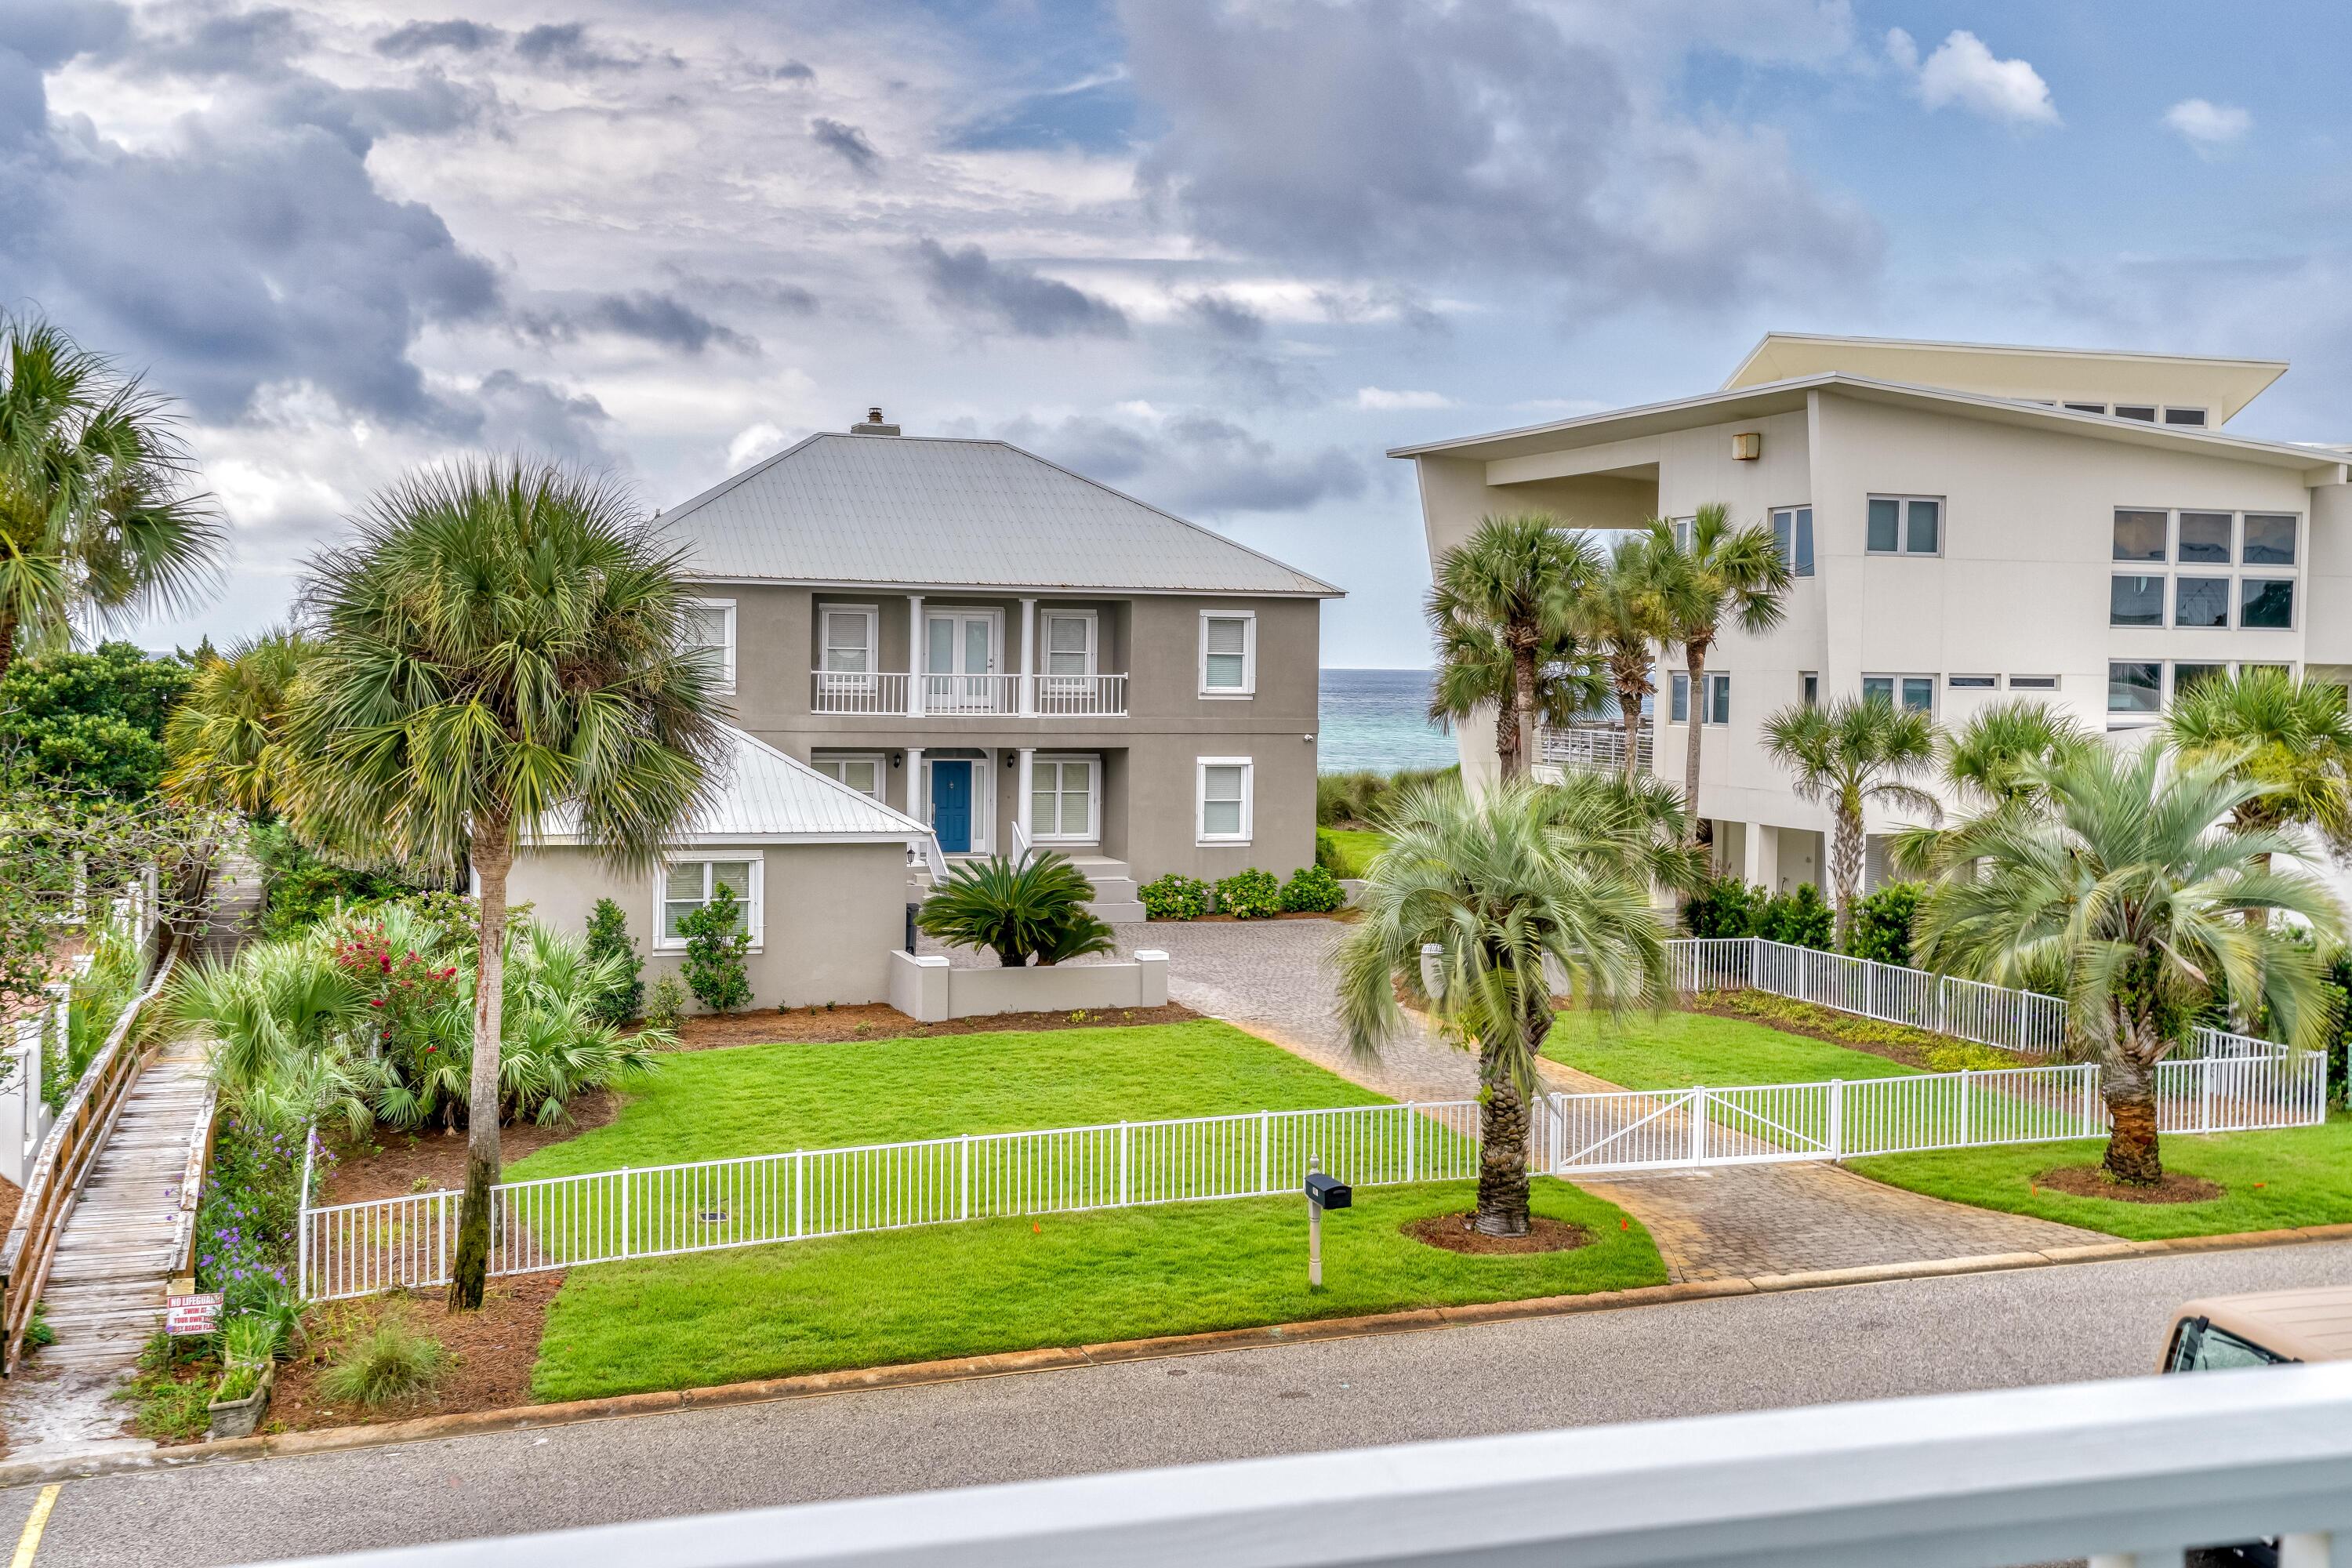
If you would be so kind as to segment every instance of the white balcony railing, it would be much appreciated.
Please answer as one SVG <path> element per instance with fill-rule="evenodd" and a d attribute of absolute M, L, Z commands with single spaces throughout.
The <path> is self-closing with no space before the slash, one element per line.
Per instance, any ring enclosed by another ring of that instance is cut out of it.
<path fill-rule="evenodd" d="M 494 1559 L 508 1568 L 600 1568 L 656 1562 L 680 1568 L 868 1568 L 902 1563 L 1148 1568 L 1381 1568 L 1436 1562 L 1465 1568 L 1571 1562 L 1585 1568 L 1727 1568 L 1733 1564 L 1935 1568 L 2088 1558 L 2095 1568 L 2181 1563 L 2184 1548 L 2276 1540 L 2281 1568 L 2341 1568 L 2352 1526 L 2352 1365 L 2332 1363 L 1749 1412 L 1006 1483 L 417 1546 L 367 1553 L 369 1568 L 459 1568 Z"/>
<path fill-rule="evenodd" d="M 1127 675 L 921 674 L 814 670 L 812 711 L 833 714 L 971 716 L 1125 716 Z M 1024 685 L 1032 688 L 1033 702 L 1023 704 Z"/>
<path fill-rule="evenodd" d="M 1564 728 L 1540 727 L 1538 733 L 1538 763 L 1588 771 L 1622 772 L 1624 765 L 1624 736 L 1621 726 L 1577 725 Z M 1646 725 L 1635 731 L 1635 755 L 1639 769 L 1647 772 L 1653 764 L 1654 733 Z"/>

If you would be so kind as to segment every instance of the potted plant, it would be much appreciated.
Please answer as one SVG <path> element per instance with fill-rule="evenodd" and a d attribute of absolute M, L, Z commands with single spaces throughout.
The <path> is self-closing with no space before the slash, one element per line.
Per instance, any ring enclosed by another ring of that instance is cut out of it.
<path fill-rule="evenodd" d="M 279 1328 L 272 1320 L 257 1315 L 245 1315 L 229 1321 L 221 1331 L 224 1372 L 208 1406 L 211 1438 L 244 1437 L 252 1434 L 264 1415 L 274 1384 Z"/>

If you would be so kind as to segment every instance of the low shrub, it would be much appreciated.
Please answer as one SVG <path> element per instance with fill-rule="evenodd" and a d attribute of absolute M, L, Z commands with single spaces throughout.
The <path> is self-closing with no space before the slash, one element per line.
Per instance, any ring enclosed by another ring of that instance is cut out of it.
<path fill-rule="evenodd" d="M 1925 889 L 1916 882 L 1895 882 L 1882 887 L 1857 902 L 1848 950 L 1854 957 L 1902 967 L 1910 967 L 1912 930 L 1916 912 Z"/>
<path fill-rule="evenodd" d="M 1329 912 L 1344 908 L 1346 901 L 1346 891 L 1332 872 L 1320 865 L 1297 869 L 1282 889 L 1280 898 L 1282 910 L 1293 912 Z"/>
<path fill-rule="evenodd" d="M 652 988 L 644 1011 L 644 1021 L 648 1029 L 675 1034 L 683 1017 L 688 998 L 685 987 L 676 974 L 661 975 Z"/>
<path fill-rule="evenodd" d="M 249 840 L 261 874 L 263 904 L 258 932 L 266 941 L 298 934 L 331 917 L 339 909 L 403 897 L 421 890 L 415 885 L 384 874 L 342 867 L 322 858 L 300 842 L 283 821 L 256 826 Z"/>
<path fill-rule="evenodd" d="M 438 1379 L 445 1359 L 440 1342 L 416 1331 L 400 1310 L 388 1309 L 372 1331 L 345 1348 L 320 1377 L 320 1389 L 331 1398 L 373 1405 L 427 1389 Z"/>
<path fill-rule="evenodd" d="M 198 1289 L 222 1293 L 225 1320 L 250 1314 L 274 1315 L 280 1301 L 292 1298 L 306 1133 L 257 1124 L 232 1113 L 224 1118 L 215 1141 L 213 1163 L 199 1205 L 196 1225 L 195 1269 Z M 322 1174 L 329 1159 L 323 1145 L 319 1152 L 318 1172 Z"/>
<path fill-rule="evenodd" d="M 683 968 L 687 984 L 698 1000 L 713 1012 L 722 1014 L 737 1011 L 750 1004 L 751 994 L 746 969 L 746 957 L 751 942 L 745 914 L 733 890 L 720 882 L 709 900 L 677 922 L 687 943 Z"/>
<path fill-rule="evenodd" d="M 1791 892 L 1776 895 L 1763 901 L 1756 912 L 1752 934 L 1774 942 L 1827 951 L 1833 950 L 1834 917 L 1817 888 L 1809 883 L 1800 883 Z"/>
<path fill-rule="evenodd" d="M 1217 911 L 1241 920 L 1265 919 L 1282 910 L 1281 886 L 1271 873 L 1252 868 L 1218 880 L 1214 885 Z"/>
<path fill-rule="evenodd" d="M 614 980 L 591 1005 L 592 1014 L 604 1023 L 618 1026 L 637 1016 L 644 1001 L 645 987 L 642 976 L 642 961 L 628 931 L 625 914 L 619 904 L 609 898 L 601 898 L 594 906 L 586 923 L 586 955 L 592 963 L 614 962 Z"/>
<path fill-rule="evenodd" d="M 1702 939 L 1735 939 L 1756 935 L 1755 921 L 1759 908 L 1769 900 L 1765 890 L 1731 877 L 1712 877 L 1683 904 L 1682 916 L 1684 927 L 1689 937 Z"/>
<path fill-rule="evenodd" d="M 1316 866 L 1328 871 L 1337 877 L 1345 877 L 1351 873 L 1346 856 L 1330 834 L 1318 828 L 1316 837 Z"/>
<path fill-rule="evenodd" d="M 1171 872 L 1140 886 L 1138 896 L 1150 920 L 1193 921 L 1207 911 L 1211 888 L 1202 880 Z"/>

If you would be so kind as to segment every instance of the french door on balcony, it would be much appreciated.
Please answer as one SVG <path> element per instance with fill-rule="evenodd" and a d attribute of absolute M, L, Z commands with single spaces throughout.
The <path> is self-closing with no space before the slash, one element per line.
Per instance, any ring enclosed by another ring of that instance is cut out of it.
<path fill-rule="evenodd" d="M 926 615 L 924 645 L 925 710 L 934 713 L 971 712 L 1007 712 L 1014 710 L 1007 679 L 999 674 L 1001 639 L 999 616 L 988 611 L 936 611 Z"/>

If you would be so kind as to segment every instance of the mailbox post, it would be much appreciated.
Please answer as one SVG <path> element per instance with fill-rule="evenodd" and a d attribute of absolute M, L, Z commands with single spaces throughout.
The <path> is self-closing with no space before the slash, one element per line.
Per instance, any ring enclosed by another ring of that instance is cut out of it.
<path fill-rule="evenodd" d="M 1325 1209 L 1343 1209 L 1351 1206 L 1352 1195 L 1349 1186 L 1320 1172 L 1319 1157 L 1310 1156 L 1305 1187 L 1309 1207 L 1309 1241 L 1308 1279 L 1311 1290 L 1320 1290 L 1322 1283 L 1321 1253 L 1321 1219 Z"/>

